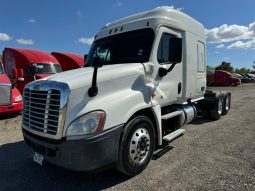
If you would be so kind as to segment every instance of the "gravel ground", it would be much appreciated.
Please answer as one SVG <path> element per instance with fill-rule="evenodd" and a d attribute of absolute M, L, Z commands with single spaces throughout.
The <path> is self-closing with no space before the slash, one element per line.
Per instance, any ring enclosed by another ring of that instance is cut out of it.
<path fill-rule="evenodd" d="M 21 117 L 17 116 L 7 117 L 0 119 L 0 190 L 90 190 L 99 190 L 103 189 L 112 190 L 239 190 L 255 190 L 255 92 L 255 85 L 248 85 L 240 87 L 218 87 L 213 89 L 232 91 L 232 107 L 228 115 L 224 116 L 219 121 L 211 121 L 201 118 L 185 126 L 186 131 L 184 135 L 170 143 L 162 152 L 167 151 L 159 158 L 155 156 L 146 170 L 141 174 L 132 178 L 124 176 L 117 171 L 113 169 L 94 174 L 71 172 L 46 163 L 42 167 L 32 162 L 32 155 L 24 143 L 21 133 L 20 124 Z"/>

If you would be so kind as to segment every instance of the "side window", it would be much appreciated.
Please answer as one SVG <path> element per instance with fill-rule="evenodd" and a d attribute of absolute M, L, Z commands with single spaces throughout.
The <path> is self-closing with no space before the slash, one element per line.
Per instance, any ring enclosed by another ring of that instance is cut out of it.
<path fill-rule="evenodd" d="M 166 33 L 164 33 L 161 38 L 158 49 L 157 55 L 157 59 L 159 63 L 165 63 L 169 62 L 169 58 L 171 58 L 171 55 L 168 54 L 170 54 L 169 47 L 170 49 L 169 44 L 170 38 L 174 36 Z"/>
<path fill-rule="evenodd" d="M 108 49 L 106 49 L 98 47 L 97 50 L 97 54 L 100 58 L 104 59 L 105 62 L 109 62 L 110 60 L 110 55 L 111 57 L 110 52 L 110 50 Z"/>

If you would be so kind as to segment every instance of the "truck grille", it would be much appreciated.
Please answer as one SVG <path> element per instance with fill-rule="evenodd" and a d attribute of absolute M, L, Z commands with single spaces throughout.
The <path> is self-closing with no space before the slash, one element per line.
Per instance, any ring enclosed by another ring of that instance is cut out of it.
<path fill-rule="evenodd" d="M 47 90 L 37 90 L 25 89 L 24 94 L 24 96 L 23 101 L 24 99 L 23 108 L 23 125 L 36 131 L 43 133 L 52 135 L 56 135 L 58 130 L 60 113 L 60 102 L 61 94 L 59 90 L 55 90 L 51 89 Z"/>
<path fill-rule="evenodd" d="M 12 99 L 11 97 L 11 93 L 12 87 L 9 85 L 1 85 L 0 83 L 0 105 L 5 105 L 10 104 Z"/>

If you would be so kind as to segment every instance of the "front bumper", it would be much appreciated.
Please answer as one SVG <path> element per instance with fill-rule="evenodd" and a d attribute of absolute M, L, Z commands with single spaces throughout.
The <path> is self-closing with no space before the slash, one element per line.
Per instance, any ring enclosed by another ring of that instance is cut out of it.
<path fill-rule="evenodd" d="M 68 140 L 55 141 L 43 138 L 35 135 L 23 129 L 23 133 L 24 139 L 28 146 L 33 150 L 38 153 L 42 154 L 45 160 L 58 166 L 62 167 L 66 169 L 77 171 L 91 171 L 106 167 L 107 166 L 113 164 L 117 161 L 118 155 L 119 142 L 120 136 L 123 128 L 123 124 L 119 126 L 115 127 L 96 135 L 91 135 L 85 138 L 77 140 L 67 141 Z"/>
<path fill-rule="evenodd" d="M 18 102 L 15 102 L 9 105 L 6 105 L 0 106 L 0 114 L 4 114 L 17 113 L 22 111 L 22 105 L 23 107 L 22 101 Z"/>

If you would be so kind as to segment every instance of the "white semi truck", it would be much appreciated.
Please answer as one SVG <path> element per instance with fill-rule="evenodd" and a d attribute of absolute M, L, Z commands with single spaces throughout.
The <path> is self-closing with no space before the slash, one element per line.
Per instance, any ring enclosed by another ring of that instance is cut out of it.
<path fill-rule="evenodd" d="M 28 146 L 35 152 L 34 161 L 40 163 L 44 160 L 64 168 L 79 171 L 90 171 L 107 167 L 114 166 L 125 174 L 133 176 L 138 174 L 146 168 L 154 152 L 163 144 L 163 140 L 170 141 L 183 133 L 182 126 L 196 118 L 197 114 L 202 114 L 215 120 L 227 113 L 230 108 L 231 93 L 227 92 L 212 92 L 206 90 L 206 52 L 205 31 L 203 25 L 181 12 L 165 7 L 161 7 L 150 11 L 130 16 L 108 24 L 102 28 L 96 36 L 86 60 L 86 67 L 54 75 L 28 84 L 24 91 L 24 104 L 22 128 L 24 139 Z"/>

